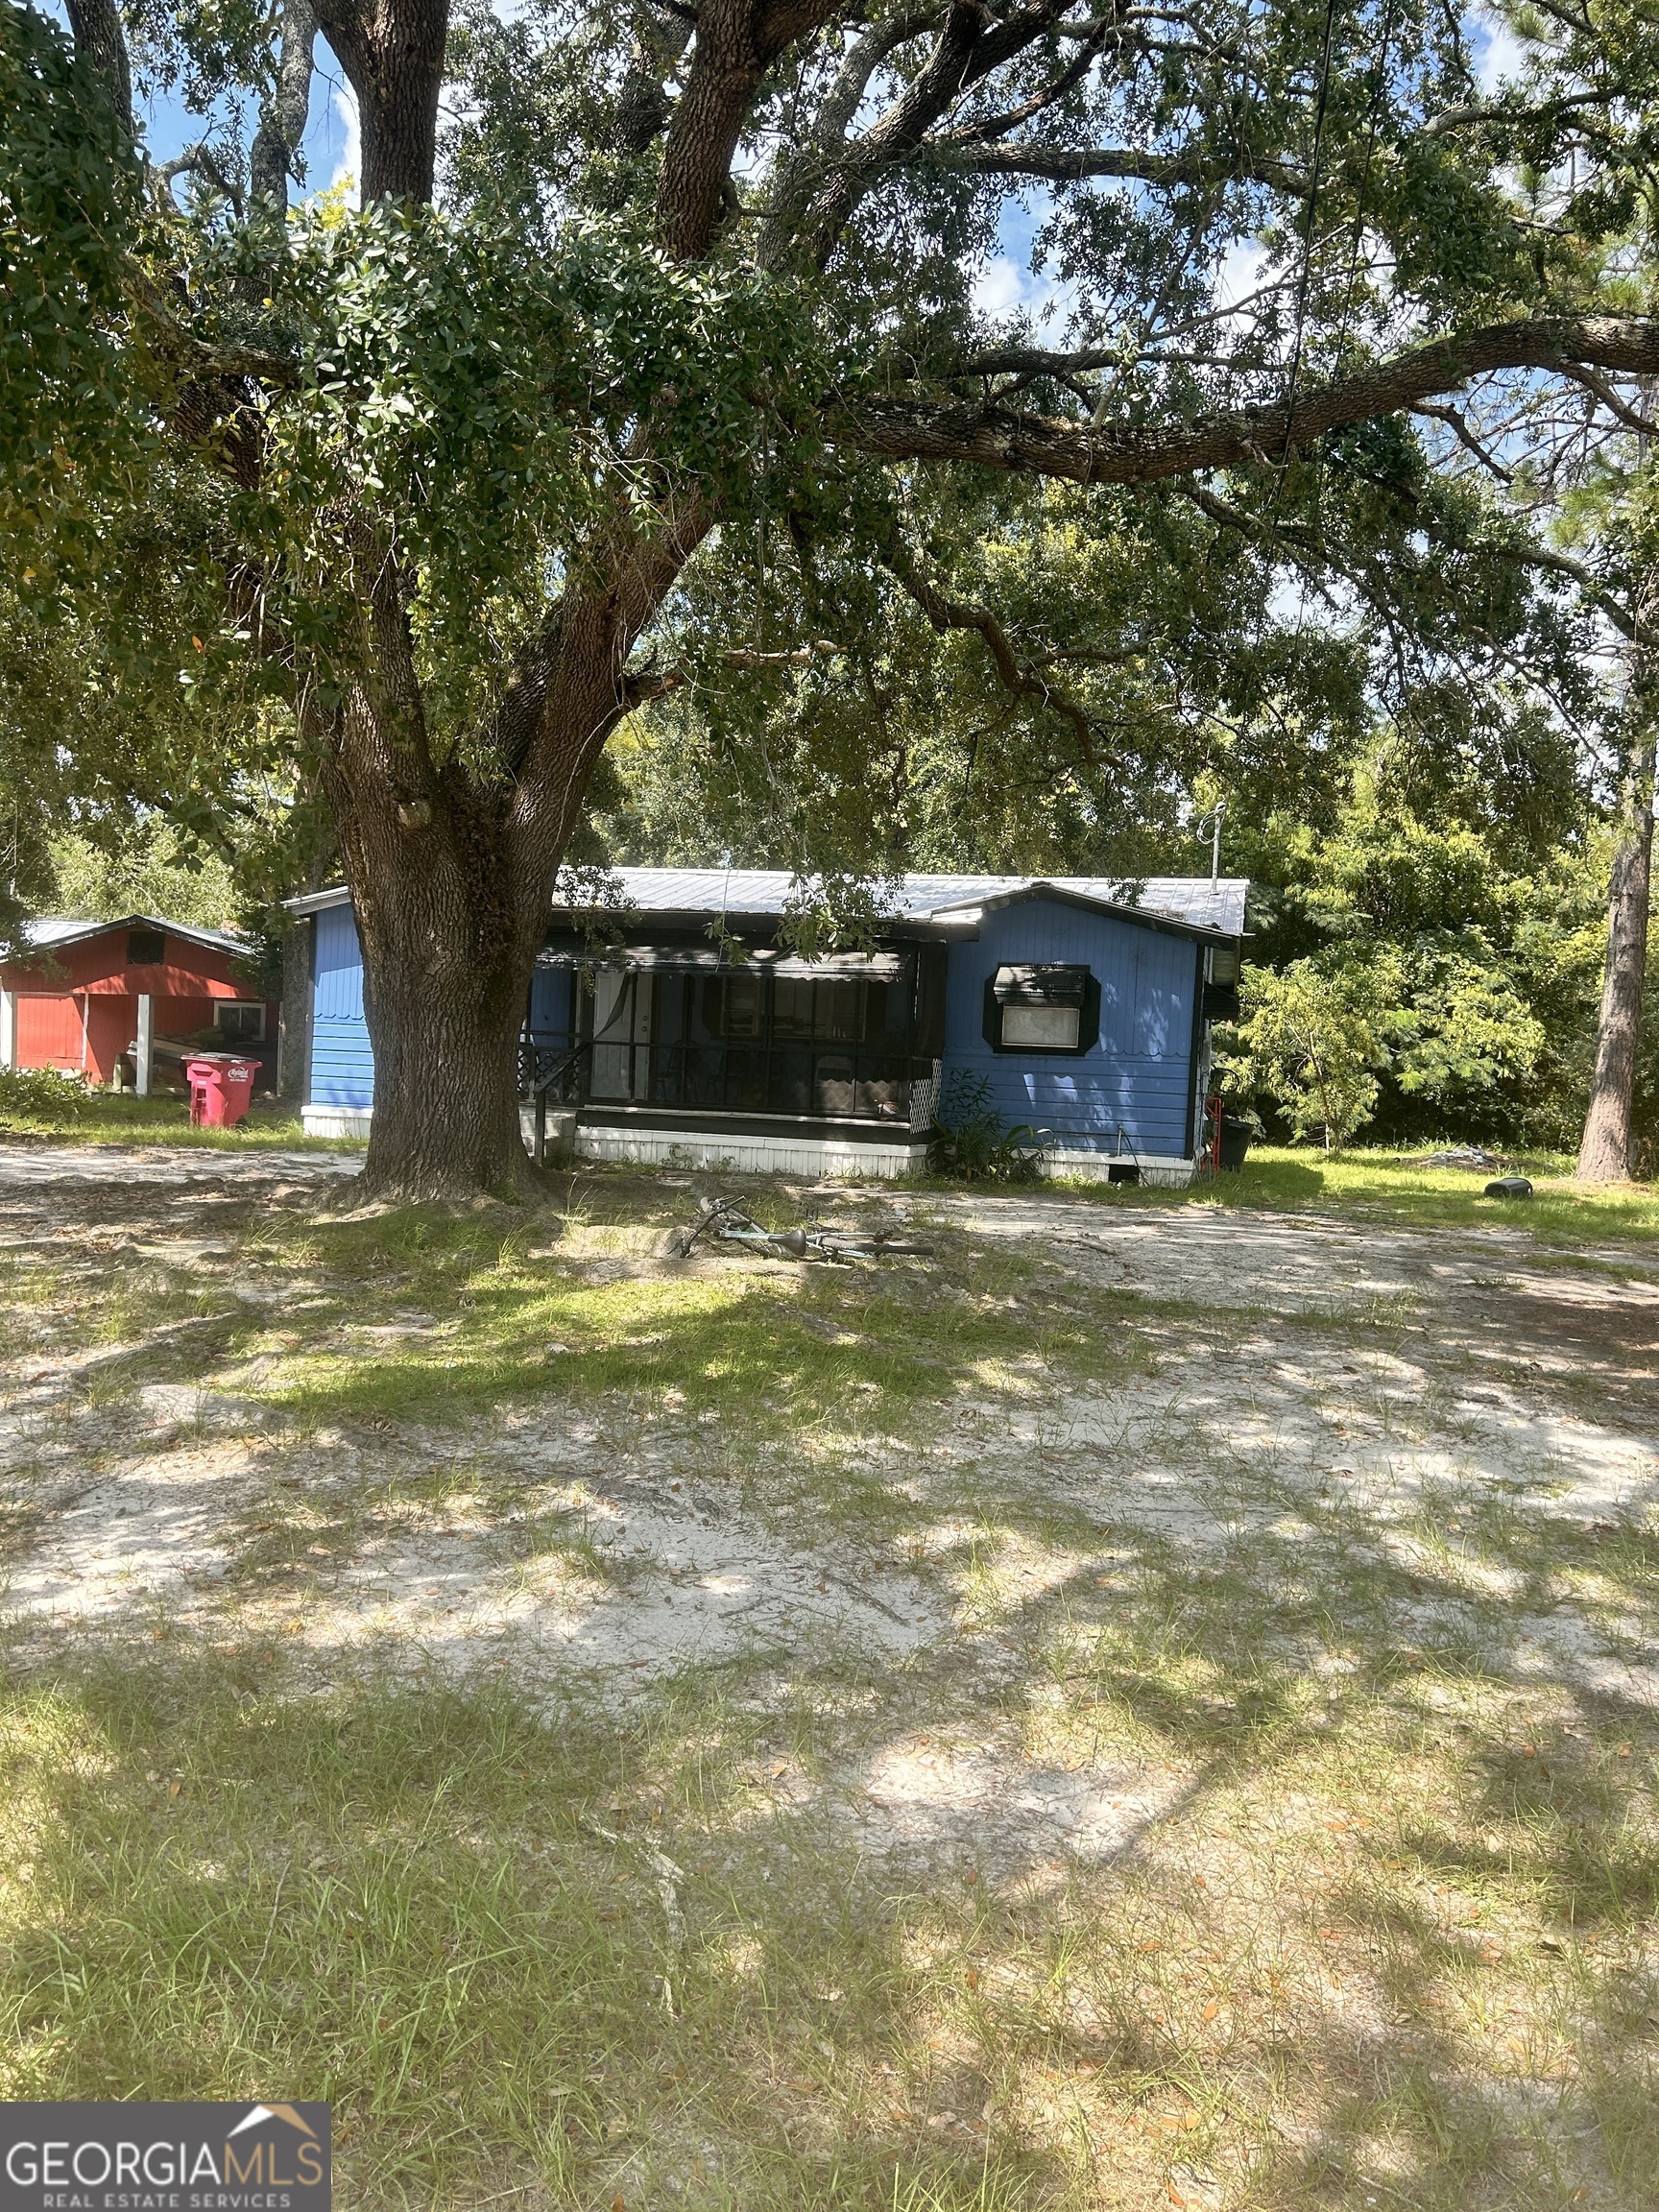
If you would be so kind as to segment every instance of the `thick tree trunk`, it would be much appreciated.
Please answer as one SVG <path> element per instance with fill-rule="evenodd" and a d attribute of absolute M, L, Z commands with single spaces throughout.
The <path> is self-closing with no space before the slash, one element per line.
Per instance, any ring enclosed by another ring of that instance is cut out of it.
<path fill-rule="evenodd" d="M 1647 953 L 1653 825 L 1654 756 L 1650 737 L 1629 762 L 1621 791 L 1621 815 L 1609 882 L 1608 939 L 1592 1087 L 1575 1173 L 1580 1182 L 1624 1181 L 1631 1174 L 1635 1076 Z"/>
<path fill-rule="evenodd" d="M 365 1015 L 375 1067 L 370 1147 L 356 1194 L 398 1203 L 517 1193 L 526 1182 L 527 1162 L 517 1125 L 517 1056 L 531 969 L 543 928 L 552 870 L 529 863 L 511 836 L 512 788 L 476 782 L 454 758 L 434 762 L 397 565 L 372 538 L 359 534 L 351 548 L 369 574 L 356 680 L 334 714 L 310 724 L 354 908 L 363 960 Z"/>
<path fill-rule="evenodd" d="M 712 519 L 706 506 L 690 501 L 646 538 L 626 522 L 613 532 L 596 587 L 568 590 L 520 659 L 487 725 L 435 758 L 397 557 L 370 526 L 354 522 L 343 541 L 360 587 L 354 678 L 338 709 L 323 710 L 313 689 L 302 694 L 306 737 L 318 759 L 357 920 L 375 1086 L 369 1153 L 355 1190 L 364 1198 L 399 1203 L 515 1194 L 531 1180 L 518 1122 L 517 1055 L 535 960 L 544 937 L 554 885 L 594 766 L 632 696 L 625 667 L 629 651 Z"/>
<path fill-rule="evenodd" d="M 534 866 L 516 865 L 508 797 L 481 792 L 454 766 L 428 775 L 413 793 L 363 769 L 362 745 L 346 742 L 326 768 L 363 955 L 365 1012 L 374 1062 L 374 1101 L 368 1156 L 356 1188 L 362 1198 L 400 1203 L 521 1193 L 529 1177 L 517 1117 L 517 1057 L 530 976 L 544 929 L 557 853 Z M 347 721 L 367 717 L 361 698 L 348 709 Z"/>
<path fill-rule="evenodd" d="M 534 946 L 522 952 L 520 931 L 479 931 L 478 918 L 441 882 L 419 886 L 406 878 L 394 889 L 380 883 L 373 907 L 357 906 L 365 958 L 366 1010 L 375 1064 L 375 1093 L 369 1153 L 358 1188 L 363 1197 L 411 1200 L 521 1195 L 528 1177 L 517 1115 L 517 1054 Z"/>
<path fill-rule="evenodd" d="M 630 639 L 685 556 L 678 543 L 662 548 L 652 566 L 627 570 L 632 588 L 569 598 L 549 624 L 545 647 L 508 688 L 492 727 L 476 734 L 476 757 L 434 761 L 397 563 L 370 543 L 360 677 L 335 715 L 312 729 L 353 903 L 364 964 L 365 1011 L 374 1061 L 374 1102 L 368 1157 L 355 1190 L 363 1198 L 401 1203 L 519 1193 L 531 1179 L 518 1121 L 517 1058 L 531 975 L 544 935 L 554 883 L 594 763 L 627 703 L 620 668 Z M 493 758 L 499 773 L 478 772 L 478 760 Z"/>

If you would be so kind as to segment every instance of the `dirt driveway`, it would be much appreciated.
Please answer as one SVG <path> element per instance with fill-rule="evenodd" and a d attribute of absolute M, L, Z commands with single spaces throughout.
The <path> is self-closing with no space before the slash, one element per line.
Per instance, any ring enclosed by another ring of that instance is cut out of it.
<path fill-rule="evenodd" d="M 1652 1496 L 1659 1417 L 1659 1261 L 1562 1262 L 1515 1229 L 1452 1238 L 1288 1215 L 1240 1216 L 1207 1208 L 1126 1211 L 1046 1195 L 903 1199 L 865 1192 L 866 1204 L 954 1232 L 966 1281 L 1008 1253 L 1034 1269 L 1051 1297 L 1082 1285 L 1110 1293 L 1121 1340 L 1152 1353 L 1148 1370 L 1103 1389 L 1098 1377 L 1037 1379 L 932 1406 L 925 1457 L 936 1469 L 974 1468 L 1044 1502 L 1201 1549 L 1334 1488 L 1403 1557 L 1425 1496 L 1502 1499 L 1587 1527 L 1643 1511 Z M 331 1309 L 310 1272 L 285 1281 L 246 1235 L 263 1216 L 305 1214 L 355 1161 L 318 1153 L 231 1156 L 147 1147 L 0 1148 L 0 1235 L 17 1279 L 43 1288 L 14 1329 L 13 1384 L 2 1418 L 13 1516 L 36 1524 L 40 1541 L 12 1554 L 6 1605 L 18 1627 L 121 1632 L 163 1607 L 174 1623 L 206 1633 L 254 1601 L 223 1587 L 238 1526 L 269 1492 L 282 1424 L 258 1398 L 276 1364 L 269 1350 L 216 1362 L 211 1348 L 228 1302 L 274 1327 L 317 1315 L 320 1335 L 341 1331 L 358 1357 L 443 1337 L 445 1322 L 424 1312 L 357 1320 Z M 837 1627 L 898 1653 L 954 1638 L 952 1607 L 842 1527 L 831 1545 L 797 1546 L 701 1491 L 725 1451 L 696 1425 L 600 1405 L 574 1422 L 544 1403 L 396 1434 L 323 1431 L 305 1443 L 303 1483 L 361 1490 L 377 1456 L 422 1455 L 434 1472 L 491 1455 L 582 1503 L 593 1549 L 630 1564 L 618 1586 L 528 1589 L 485 1518 L 454 1509 L 330 1559 L 331 1590 L 306 1599 L 306 1643 L 320 1651 L 387 1636 L 459 1664 L 591 1665 L 613 1695 L 685 1659 L 723 1656 L 784 1628 Z M 208 1308 L 121 1335 L 59 1324 L 52 1296 L 122 1277 L 207 1293 Z M 656 1231 L 565 1233 L 559 1258 L 621 1280 L 755 1274 L 746 1260 L 664 1266 Z M 1570 1610 L 1533 1631 L 1561 1647 L 1562 1664 L 1648 1693 L 1647 1665 L 1598 1647 L 1588 1623 Z M 890 1475 L 915 1484 L 912 1440 L 857 1435 L 859 1458 L 891 1455 Z M 187 1370 L 180 1380 L 139 1381 L 147 1351 Z M 952 1548 L 949 1529 L 927 1539 L 936 1561 Z"/>
<path fill-rule="evenodd" d="M 1017 2158 L 1023 2202 L 1136 2203 L 1647 2203 L 1651 2024 L 1630 2027 L 1655 1970 L 1648 1875 L 1607 1875 L 1595 1941 L 1578 1861 L 1651 1855 L 1659 1641 L 1652 1577 L 1659 1417 L 1659 1257 L 1544 1251 L 1521 1228 L 1440 1235 L 1349 1220 L 1010 1194 L 797 1193 L 802 1202 L 904 1220 L 936 1240 L 936 1257 L 875 1272 L 661 1257 L 662 1228 L 708 1181 L 576 1177 L 565 1205 L 522 1226 L 482 1216 L 408 1230 L 316 1219 L 333 1157 L 0 1147 L 9 1378 L 0 1417 L 4 1649 L 20 1685 L 96 1662 L 258 1661 L 252 1695 L 328 1703 L 375 1683 L 508 1695 L 531 1713 L 610 1728 L 747 1714 L 741 1808 L 673 1814 L 675 1943 L 695 1944 L 697 1871 L 783 1850 L 813 1865 L 848 1853 L 878 1916 L 949 1881 L 1017 1920 L 1031 1904 L 1079 1933 L 1070 1975 L 1046 1981 L 1034 1936 L 979 1944 L 971 1988 L 998 1989 L 1019 2032 L 939 2003 L 899 2056 L 864 2056 L 864 2104 L 778 2089 L 806 2131 L 866 2127 L 870 2080 L 895 2171 Z M 684 2127 L 600 2139 L 568 2202 L 760 2201 L 707 2112 L 694 2158 Z M 1543 1747 L 1555 1778 L 1544 1803 L 1525 1764 Z"/>

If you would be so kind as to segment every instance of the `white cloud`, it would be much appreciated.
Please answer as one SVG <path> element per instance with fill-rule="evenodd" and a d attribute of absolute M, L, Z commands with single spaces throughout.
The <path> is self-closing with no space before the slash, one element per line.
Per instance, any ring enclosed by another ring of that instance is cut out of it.
<path fill-rule="evenodd" d="M 1267 279 L 1269 269 L 1268 252 L 1258 239 L 1238 240 L 1228 249 L 1218 264 L 1214 283 L 1214 301 L 1217 308 L 1229 308 L 1257 292 Z"/>
<path fill-rule="evenodd" d="M 981 270 L 974 285 L 973 303 L 980 315 L 991 320 L 1004 320 L 1022 313 L 1039 325 L 1064 325 L 1076 305 L 1076 287 L 1057 280 L 1004 253 L 989 261 Z"/>
<path fill-rule="evenodd" d="M 980 271 L 974 287 L 974 305 L 981 315 L 994 319 L 1007 318 L 1019 312 L 1027 304 L 1028 272 L 1005 255 L 992 260 Z"/>
<path fill-rule="evenodd" d="M 354 206 L 360 204 L 361 143 L 359 113 L 355 95 L 349 84 L 341 83 L 333 87 L 330 97 L 328 125 L 331 143 L 338 132 L 342 140 L 342 147 L 329 180 L 329 190 L 346 186 L 348 202 Z"/>
<path fill-rule="evenodd" d="M 1475 58 L 1475 72 L 1481 90 L 1490 93 L 1505 81 L 1520 77 L 1525 65 L 1527 50 L 1504 20 L 1494 12 L 1483 10 L 1476 16 L 1476 30 L 1479 48 Z"/>

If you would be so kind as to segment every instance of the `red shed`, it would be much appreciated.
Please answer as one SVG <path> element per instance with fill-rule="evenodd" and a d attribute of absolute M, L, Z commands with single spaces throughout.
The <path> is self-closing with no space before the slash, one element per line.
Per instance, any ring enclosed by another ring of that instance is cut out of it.
<path fill-rule="evenodd" d="M 236 935 L 135 913 L 114 921 L 43 919 L 25 926 L 28 953 L 0 965 L 0 1066 L 55 1069 L 108 1084 L 128 1060 L 141 1094 L 149 1092 L 154 1060 L 179 1061 L 188 1047 L 228 1049 L 262 1061 L 268 1080 L 274 1065 L 278 1005 L 255 996 L 245 976 L 250 949 Z"/>

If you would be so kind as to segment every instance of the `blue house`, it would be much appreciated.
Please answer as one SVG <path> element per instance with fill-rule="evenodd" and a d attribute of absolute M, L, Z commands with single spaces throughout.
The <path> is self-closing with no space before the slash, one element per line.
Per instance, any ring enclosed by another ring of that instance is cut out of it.
<path fill-rule="evenodd" d="M 799 885 L 786 871 L 622 869 L 612 875 L 610 906 L 555 905 L 525 1009 L 524 1094 L 573 1118 L 576 1150 L 597 1159 L 873 1176 L 902 1174 L 924 1164 L 928 1134 L 953 1081 L 982 1082 L 1003 1119 L 1040 1129 L 1054 1173 L 1170 1184 L 1187 1182 L 1201 1145 L 1211 1022 L 1235 1014 L 1247 883 L 1239 879 L 907 876 L 897 887 L 870 950 L 804 959 L 779 941 Z M 373 1064 L 363 1011 L 362 966 L 349 893 L 340 888 L 289 902 L 313 932 L 305 1127 L 322 1134 L 366 1133 L 373 1106 Z"/>

